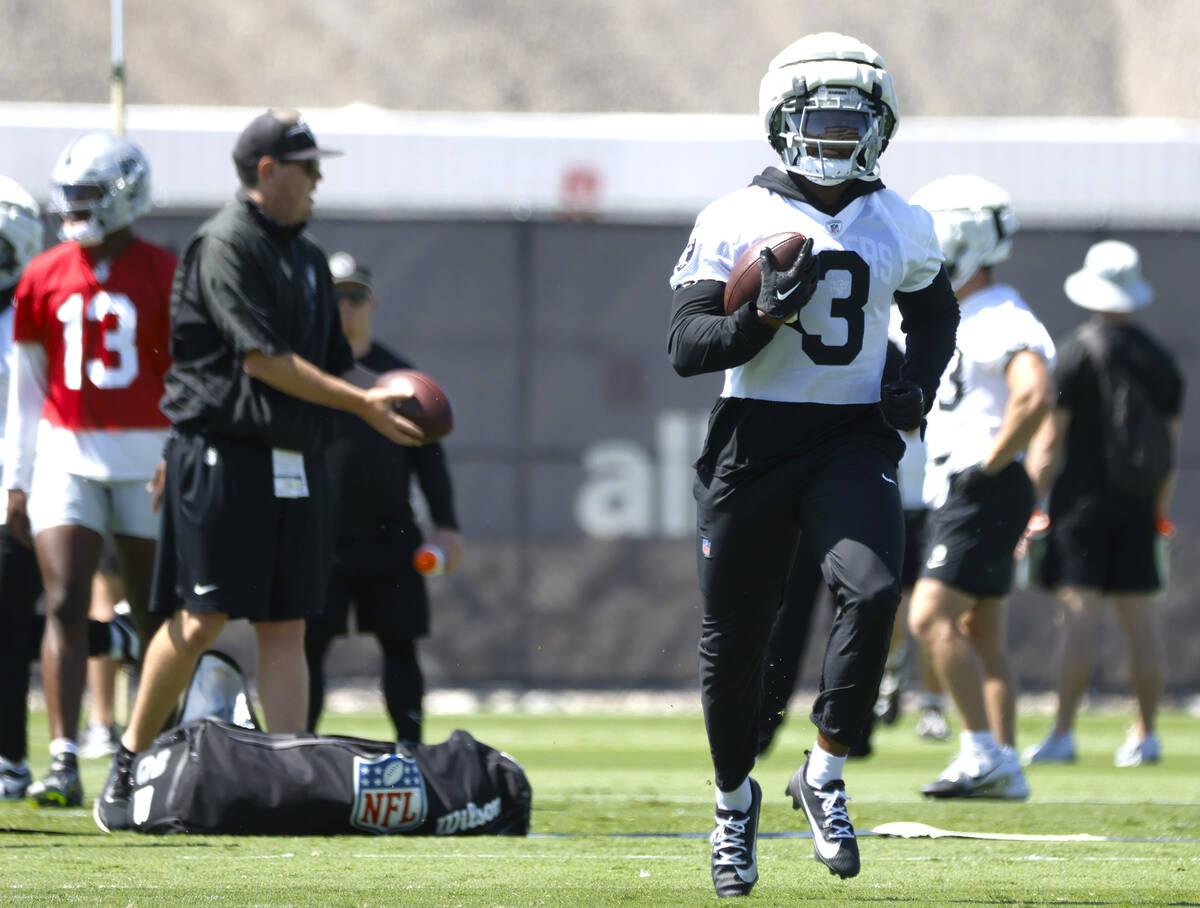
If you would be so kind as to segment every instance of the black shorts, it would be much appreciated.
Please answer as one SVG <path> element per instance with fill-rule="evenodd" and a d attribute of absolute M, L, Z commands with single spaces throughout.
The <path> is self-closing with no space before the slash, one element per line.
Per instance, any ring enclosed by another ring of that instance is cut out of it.
<path fill-rule="evenodd" d="M 293 499 L 275 497 L 271 450 L 259 441 L 238 438 L 173 435 L 165 452 L 167 473 L 150 611 L 168 615 L 181 608 L 194 612 L 215 613 L 257 621 L 305 618 L 320 613 L 328 576 L 332 538 L 328 516 L 328 481 L 318 458 L 305 457 L 310 497 Z"/>
<path fill-rule="evenodd" d="M 905 540 L 905 551 L 901 575 L 901 585 L 903 589 L 910 590 L 920 575 L 924 549 L 924 533 L 928 512 L 927 508 L 904 510 Z"/>
<path fill-rule="evenodd" d="M 429 630 L 428 596 L 424 579 L 413 570 L 397 576 L 354 571 L 335 566 L 331 573 L 327 595 L 322 614 L 310 620 L 308 632 L 332 637 L 348 633 L 348 614 L 353 603 L 358 631 L 389 638 L 403 637 L 414 638 L 425 636 Z"/>
<path fill-rule="evenodd" d="M 1154 503 L 1137 504 L 1123 503 L 1104 496 L 1090 496 L 1079 501 L 1066 513 L 1053 515 L 1041 568 L 1042 583 L 1049 589 L 1065 586 L 1090 588 L 1108 592 L 1150 593 L 1158 590 L 1161 584 L 1155 557 L 1155 545 L 1158 537 Z"/>
<path fill-rule="evenodd" d="M 1033 512 L 1034 494 L 1032 483 L 1022 464 L 1014 463 L 992 477 L 986 477 L 968 490 L 960 489 L 959 474 L 951 478 L 949 495 L 942 507 L 930 512 L 927 519 L 924 550 L 925 557 L 920 576 L 936 579 L 976 597 L 1002 597 L 1008 595 L 1012 587 L 1014 563 L 1013 552 Z"/>

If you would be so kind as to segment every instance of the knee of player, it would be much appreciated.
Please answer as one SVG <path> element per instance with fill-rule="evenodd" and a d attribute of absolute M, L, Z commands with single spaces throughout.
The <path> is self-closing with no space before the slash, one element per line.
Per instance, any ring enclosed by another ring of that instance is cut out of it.
<path fill-rule="evenodd" d="M 950 634 L 953 630 L 953 620 L 938 609 L 935 604 L 928 600 L 915 597 L 909 607 L 908 626 L 911 633 L 920 641 L 925 644 L 943 635 Z"/>
<path fill-rule="evenodd" d="M 199 613 L 182 610 L 176 613 L 166 627 L 169 635 L 176 649 L 192 653 L 197 655 L 214 644 L 228 618 L 221 613 Z"/>

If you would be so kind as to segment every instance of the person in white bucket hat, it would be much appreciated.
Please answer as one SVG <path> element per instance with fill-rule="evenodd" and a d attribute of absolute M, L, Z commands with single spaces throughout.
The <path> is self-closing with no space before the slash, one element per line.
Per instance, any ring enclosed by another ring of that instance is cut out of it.
<path fill-rule="evenodd" d="M 1115 765 L 1126 768 L 1159 761 L 1162 753 L 1154 722 L 1163 685 L 1163 655 L 1154 602 L 1166 587 L 1165 565 L 1155 557 L 1172 528 L 1166 516 L 1177 468 L 1183 378 L 1175 357 L 1135 322 L 1132 315 L 1152 302 L 1155 291 L 1142 275 L 1138 250 L 1123 241 L 1105 240 L 1089 248 L 1082 268 L 1065 279 L 1064 294 L 1077 305 L 1095 313 L 1061 345 L 1054 375 L 1060 391 L 1056 409 L 1030 451 L 1031 470 L 1039 489 L 1049 487 L 1049 531 L 1039 579 L 1057 595 L 1064 617 L 1056 722 L 1048 737 L 1022 754 L 1027 764 L 1072 762 L 1077 756 L 1072 726 L 1090 679 L 1094 631 L 1102 601 L 1111 600 L 1130 650 L 1132 682 L 1139 712 L 1125 742 L 1116 750 Z"/>
<path fill-rule="evenodd" d="M 1064 290 L 1068 298 L 1077 305 L 1093 311 L 1111 313 L 1129 313 L 1149 305 L 1155 296 L 1152 286 L 1142 277 L 1139 254 L 1133 246 L 1117 240 L 1106 240 L 1094 244 L 1088 251 L 1082 268 L 1068 276 L 1064 283 Z"/>

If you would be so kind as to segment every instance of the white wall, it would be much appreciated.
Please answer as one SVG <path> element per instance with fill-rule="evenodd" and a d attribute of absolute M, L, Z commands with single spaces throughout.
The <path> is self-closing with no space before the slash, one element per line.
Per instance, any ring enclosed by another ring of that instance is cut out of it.
<path fill-rule="evenodd" d="M 762 137 L 756 117 L 739 115 L 410 113 L 357 105 L 340 109 L 315 109 L 304 112 L 322 144 L 346 150 L 346 157 L 326 161 L 318 199 L 319 211 L 387 215 L 439 214 L 494 216 L 555 215 L 576 210 L 616 219 L 688 220 L 711 199 L 738 186 L 775 158 Z M 1200 121 L 1153 119 L 981 119 L 907 118 L 883 159 L 885 182 L 906 196 L 929 179 L 954 172 L 978 172 L 1008 189 L 1026 226 L 1200 227 Z M 126 130 L 150 156 L 159 205 L 211 209 L 229 198 L 236 184 L 229 155 L 237 133 L 260 109 L 130 107 Z M 112 117 L 106 105 L 57 105 L 0 103 L 0 173 L 13 177 L 41 199 L 57 153 L 80 131 L 111 128 Z"/>

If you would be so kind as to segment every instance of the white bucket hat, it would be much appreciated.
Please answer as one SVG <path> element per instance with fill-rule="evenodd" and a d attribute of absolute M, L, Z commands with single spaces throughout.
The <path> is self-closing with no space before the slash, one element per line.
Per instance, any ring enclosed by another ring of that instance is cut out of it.
<path fill-rule="evenodd" d="M 1155 294 L 1151 285 L 1142 278 L 1139 253 L 1132 245 L 1119 241 L 1107 240 L 1092 245 L 1086 254 L 1083 268 L 1069 276 L 1064 283 L 1064 292 L 1073 303 L 1087 309 L 1100 312 L 1127 313 L 1142 308 L 1152 302 Z"/>

